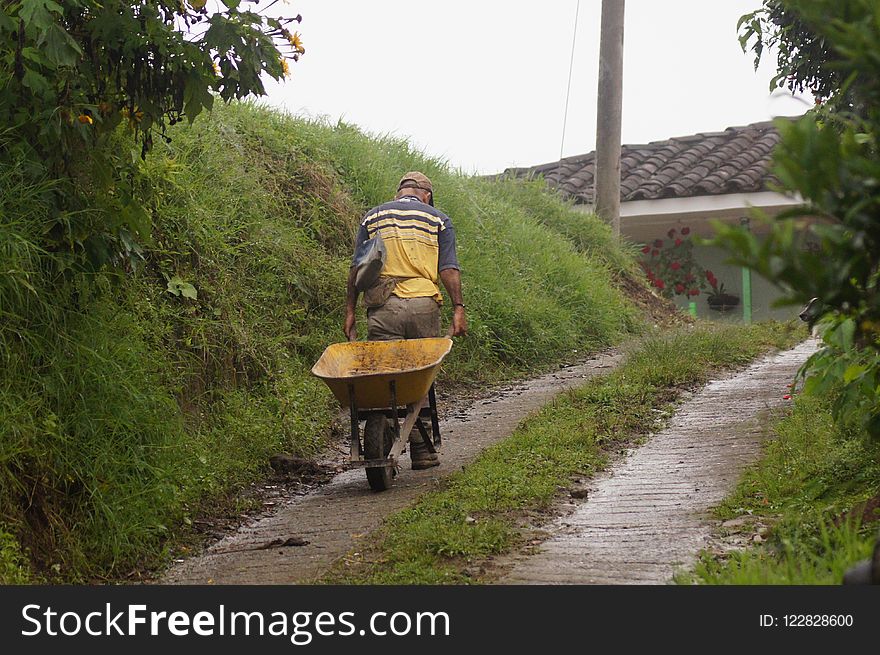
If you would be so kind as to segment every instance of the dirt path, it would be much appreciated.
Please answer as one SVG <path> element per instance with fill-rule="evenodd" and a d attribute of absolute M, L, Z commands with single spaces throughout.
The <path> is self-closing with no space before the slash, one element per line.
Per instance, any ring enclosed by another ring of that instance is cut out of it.
<path fill-rule="evenodd" d="M 215 544 L 202 556 L 179 562 L 168 571 L 161 582 L 168 584 L 274 584 L 307 583 L 315 580 L 339 558 L 351 550 L 357 538 L 377 529 L 385 516 L 410 504 L 422 493 L 433 488 L 441 478 L 460 468 L 488 446 L 508 436 L 525 416 L 542 406 L 562 390 L 581 385 L 585 378 L 607 372 L 622 359 L 617 351 L 596 356 L 584 364 L 568 367 L 536 379 L 510 386 L 441 421 L 443 440 L 441 466 L 424 471 L 411 471 L 406 454 L 392 490 L 377 494 L 370 492 L 363 470 L 352 470 L 339 474 L 327 485 L 308 495 L 290 501 L 271 515 L 253 522 Z M 274 540 L 289 541 L 287 546 L 268 547 Z"/>
<path fill-rule="evenodd" d="M 499 580 L 504 584 L 645 584 L 669 582 L 676 571 L 693 563 L 696 553 L 708 542 L 715 524 L 707 513 L 731 491 L 744 467 L 758 459 L 763 435 L 762 425 L 769 411 L 786 403 L 783 396 L 797 369 L 818 345 L 812 339 L 788 351 L 764 358 L 741 373 L 711 383 L 682 404 L 668 426 L 592 482 L 588 498 L 573 507 L 573 511 L 544 528 L 552 536 L 533 554 L 522 554 L 497 563 L 507 573 Z"/>

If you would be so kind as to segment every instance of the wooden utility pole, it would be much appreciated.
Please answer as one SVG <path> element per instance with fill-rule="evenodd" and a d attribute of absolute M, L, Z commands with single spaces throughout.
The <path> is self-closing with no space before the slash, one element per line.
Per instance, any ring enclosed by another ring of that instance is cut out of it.
<path fill-rule="evenodd" d="M 625 0 L 602 0 L 598 90 L 596 155 L 595 192 L 595 209 L 598 215 L 611 224 L 615 236 L 620 236 L 620 169 L 624 17 Z"/>

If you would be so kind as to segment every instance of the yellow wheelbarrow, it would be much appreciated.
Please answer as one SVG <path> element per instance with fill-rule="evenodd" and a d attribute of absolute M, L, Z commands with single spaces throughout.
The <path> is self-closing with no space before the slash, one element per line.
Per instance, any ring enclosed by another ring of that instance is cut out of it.
<path fill-rule="evenodd" d="M 391 341 L 364 341 L 332 344 L 327 348 L 312 369 L 312 373 L 325 382 L 343 407 L 348 407 L 351 419 L 350 461 L 353 466 L 364 466 L 371 489 L 381 491 L 390 488 L 397 469 L 397 458 L 401 455 L 413 427 L 418 429 L 430 452 L 436 452 L 441 443 L 434 384 L 442 359 L 452 350 L 451 338 L 423 338 Z M 431 440 L 422 419 L 430 420 L 433 433 Z M 365 421 L 362 444 L 360 436 L 360 421 Z"/>

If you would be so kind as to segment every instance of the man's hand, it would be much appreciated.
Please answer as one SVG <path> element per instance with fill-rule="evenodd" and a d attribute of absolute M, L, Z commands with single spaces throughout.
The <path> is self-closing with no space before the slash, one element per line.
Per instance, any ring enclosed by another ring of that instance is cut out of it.
<path fill-rule="evenodd" d="M 464 307 L 460 306 L 455 306 L 452 321 L 449 332 L 449 336 L 466 336 L 468 326 L 466 317 Z"/>
<path fill-rule="evenodd" d="M 343 329 L 344 334 L 349 341 L 357 341 L 357 333 L 355 312 L 353 310 L 349 311 L 347 310 L 344 322 Z"/>
<path fill-rule="evenodd" d="M 461 285 L 460 270 L 453 268 L 448 268 L 440 271 L 440 277 L 445 287 L 454 306 L 454 311 L 451 325 L 448 334 L 451 336 L 465 336 L 467 332 L 467 320 L 463 304 Z"/>

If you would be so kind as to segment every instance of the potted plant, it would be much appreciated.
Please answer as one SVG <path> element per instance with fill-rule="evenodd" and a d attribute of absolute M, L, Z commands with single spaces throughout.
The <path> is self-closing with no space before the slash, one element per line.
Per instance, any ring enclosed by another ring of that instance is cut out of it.
<path fill-rule="evenodd" d="M 699 295 L 706 283 L 704 271 L 693 257 L 693 244 L 689 238 L 690 228 L 684 227 L 678 232 L 671 228 L 667 233 L 668 240 L 658 238 L 640 249 L 645 256 L 640 263 L 650 283 L 663 297 L 670 298 L 680 295 L 690 298 Z"/>
<path fill-rule="evenodd" d="M 727 293 L 725 290 L 724 284 L 719 282 L 714 274 L 711 270 L 707 270 L 705 274 L 708 283 L 712 290 L 707 296 L 707 302 L 710 308 L 716 311 L 724 312 L 734 308 L 739 304 L 739 297 L 735 295 Z"/>

